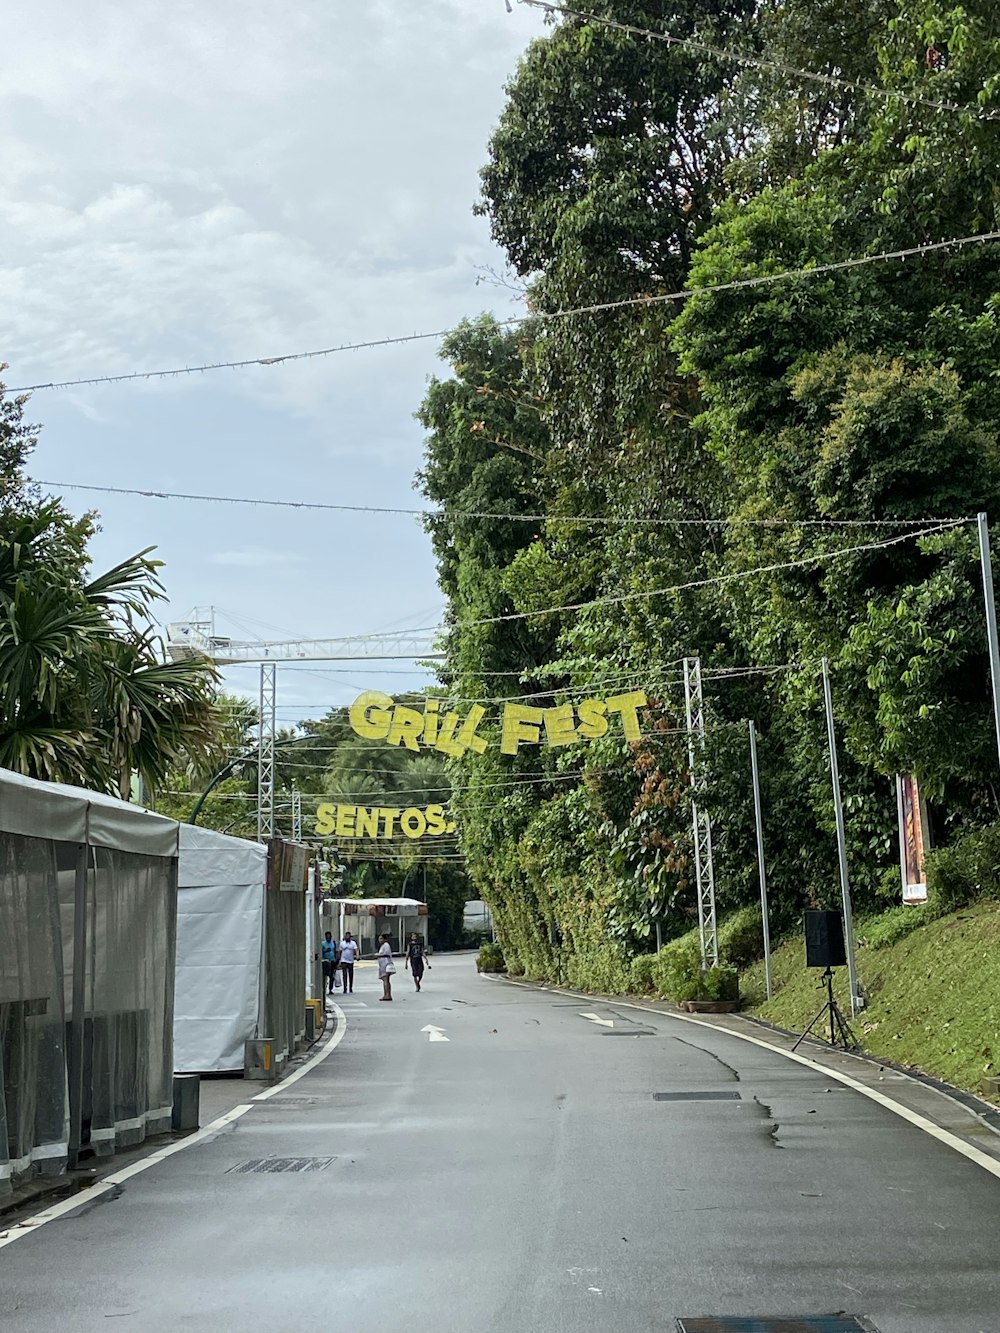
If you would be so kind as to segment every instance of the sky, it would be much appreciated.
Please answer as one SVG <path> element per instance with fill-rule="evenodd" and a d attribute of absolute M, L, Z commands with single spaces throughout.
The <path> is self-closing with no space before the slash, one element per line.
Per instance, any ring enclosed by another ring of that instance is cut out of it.
<path fill-rule="evenodd" d="M 539 12 L 498 0 L 300 0 L 295 4 L 129 0 L 35 0 L 6 28 L 0 87 L 0 354 L 8 387 L 255 357 L 443 329 L 482 310 L 519 314 L 513 295 L 488 277 L 504 267 L 485 220 L 472 215 L 489 136 L 503 106 L 503 89 L 528 41 L 544 30 Z M 430 376 L 446 372 L 432 340 L 287 364 L 83 388 L 35 391 L 26 415 L 43 427 L 30 469 L 75 511 L 98 509 L 100 528 L 91 548 L 98 569 L 155 544 L 169 598 L 159 618 L 186 621 L 195 607 L 214 607 L 218 631 L 239 639 L 349 636 L 438 623 L 443 610 L 429 540 L 414 518 L 326 513 L 96 494 L 68 489 L 71 484 L 417 508 L 424 503 L 413 488 L 424 442 L 414 416 Z M 285 725 L 349 701 L 362 687 L 399 691 L 428 679 L 404 662 L 315 663 L 278 668 L 278 720 Z M 256 667 L 226 671 L 227 687 L 256 696 Z"/>

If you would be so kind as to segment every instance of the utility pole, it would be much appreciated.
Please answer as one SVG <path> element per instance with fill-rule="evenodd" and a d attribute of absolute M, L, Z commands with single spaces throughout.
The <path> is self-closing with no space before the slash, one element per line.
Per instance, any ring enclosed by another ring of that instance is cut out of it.
<path fill-rule="evenodd" d="M 684 683 L 690 771 L 692 790 L 692 818 L 700 946 L 703 970 L 717 966 L 719 961 L 711 825 L 709 815 L 699 807 L 696 796 L 698 783 L 697 777 L 704 748 L 704 707 L 700 658 L 684 658 Z"/>
<path fill-rule="evenodd" d="M 830 767 L 834 802 L 842 900 L 843 918 L 851 999 L 852 1015 L 857 1016 L 863 1006 L 859 988 L 856 963 L 852 908 L 846 847 L 846 834 L 842 801 L 828 658 L 824 657 L 822 661 L 822 675 L 828 737 Z"/>
<path fill-rule="evenodd" d="M 273 662 L 260 665 L 258 766 L 258 800 L 257 825 L 258 841 L 265 842 L 274 836 L 275 753 L 274 748 L 276 725 L 276 666 Z"/>
<path fill-rule="evenodd" d="M 773 994 L 769 926 L 769 914 L 763 836 L 763 830 L 755 723 L 749 720 L 749 733 L 752 782 L 756 829 L 759 875 L 766 987 L 767 999 L 771 999 Z"/>
<path fill-rule="evenodd" d="M 998 640 L 998 632 L 987 513 L 981 511 L 977 517 L 978 532 L 990 662 L 990 671 L 994 716 L 999 758 L 1000 760 L 1000 644 Z"/>

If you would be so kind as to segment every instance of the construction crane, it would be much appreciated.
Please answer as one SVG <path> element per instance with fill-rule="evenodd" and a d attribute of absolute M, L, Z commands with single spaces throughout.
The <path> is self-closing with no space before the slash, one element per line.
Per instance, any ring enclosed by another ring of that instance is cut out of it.
<path fill-rule="evenodd" d="M 389 631 L 379 634 L 340 638 L 261 641 L 239 641 L 216 633 L 214 609 L 208 608 L 206 615 L 195 611 L 189 620 L 168 625 L 165 644 L 166 653 L 171 662 L 206 658 L 217 665 L 260 664 L 259 709 L 257 831 L 260 842 L 274 836 L 277 665 L 281 662 L 299 661 L 420 660 L 442 660 L 445 655 L 435 647 L 433 631 Z"/>

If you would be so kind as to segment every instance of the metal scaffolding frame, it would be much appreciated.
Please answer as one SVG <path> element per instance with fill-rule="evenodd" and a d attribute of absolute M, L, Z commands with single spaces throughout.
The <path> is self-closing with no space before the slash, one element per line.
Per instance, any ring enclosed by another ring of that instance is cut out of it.
<path fill-rule="evenodd" d="M 274 837 L 276 700 L 276 664 L 262 662 L 260 670 L 258 765 L 257 833 L 259 841 L 264 842 Z"/>
<path fill-rule="evenodd" d="M 302 806 L 301 793 L 298 788 L 294 787 L 291 793 L 291 834 L 293 842 L 302 842 Z"/>
<path fill-rule="evenodd" d="M 684 658 L 684 681 L 690 776 L 692 788 L 692 821 L 700 949 L 703 969 L 717 966 L 719 959 L 711 823 L 708 813 L 700 808 L 697 799 L 704 746 L 704 704 L 700 658 Z"/>

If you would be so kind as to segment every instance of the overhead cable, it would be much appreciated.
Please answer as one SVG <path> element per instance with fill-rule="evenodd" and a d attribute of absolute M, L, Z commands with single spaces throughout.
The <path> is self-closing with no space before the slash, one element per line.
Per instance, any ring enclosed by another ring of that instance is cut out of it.
<path fill-rule="evenodd" d="M 486 511 L 413 509 L 409 508 L 350 505 L 312 501 L 298 501 L 188 493 L 41 480 L 33 483 L 57 491 L 68 490 L 146 498 L 321 511 L 404 516 L 437 519 L 474 519 L 534 523 L 538 522 L 595 525 L 720 528 L 724 527 L 807 528 L 911 528 L 953 520 L 940 516 L 930 516 L 911 519 L 884 518 L 876 519 L 742 518 L 591 516 L 536 513 L 512 514 Z M 386 631 L 401 635 L 423 632 L 419 630 Z M 961 522 L 972 522 L 972 518 L 962 518 Z"/>
<path fill-rule="evenodd" d="M 575 19 L 621 33 L 694 51 L 746 67 L 758 68 L 799 80 L 811 81 L 848 91 L 863 92 L 890 101 L 896 101 L 943 111 L 971 115 L 978 119 L 989 121 L 1000 121 L 1000 112 L 987 110 L 982 107 L 926 97 L 920 94 L 893 89 L 799 67 L 788 63 L 712 45 L 692 37 L 680 37 L 662 30 L 655 30 L 619 21 L 545 0 L 518 0 L 519 4 L 563 17 Z"/>
<path fill-rule="evenodd" d="M 799 277 L 810 278 L 884 261 L 899 260 L 999 240 L 1000 231 L 991 231 L 831 262 L 658 294 L 653 294 L 550 311 L 496 319 L 497 327 L 512 328 L 531 322 L 546 323 L 574 316 L 657 306 L 712 293 L 762 287 Z M 319 349 L 262 357 L 175 367 L 168 369 L 99 375 L 35 383 L 2 390 L 5 396 L 41 391 L 175 377 L 219 370 L 267 367 L 290 362 L 322 358 L 340 353 L 439 339 L 458 331 L 454 328 L 353 343 L 344 343 Z"/>

